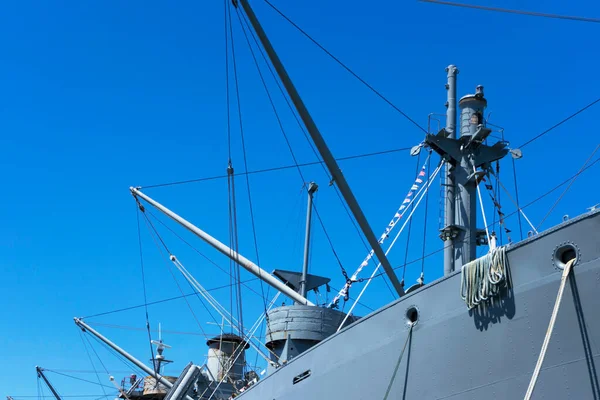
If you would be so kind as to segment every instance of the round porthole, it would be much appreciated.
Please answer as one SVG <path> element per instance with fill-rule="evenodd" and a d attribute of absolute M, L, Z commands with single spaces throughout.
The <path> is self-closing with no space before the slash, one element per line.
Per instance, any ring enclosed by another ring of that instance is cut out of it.
<path fill-rule="evenodd" d="M 553 261 L 555 266 L 560 269 L 564 269 L 565 265 L 570 261 L 574 259 L 576 264 L 579 257 L 579 250 L 574 244 L 570 243 L 563 243 L 558 246 L 555 249 L 553 257 Z"/>
<path fill-rule="evenodd" d="M 419 318 L 419 314 L 418 310 L 415 306 L 411 306 L 406 312 L 406 320 L 407 324 L 413 324 L 413 325 L 417 323 Z"/>

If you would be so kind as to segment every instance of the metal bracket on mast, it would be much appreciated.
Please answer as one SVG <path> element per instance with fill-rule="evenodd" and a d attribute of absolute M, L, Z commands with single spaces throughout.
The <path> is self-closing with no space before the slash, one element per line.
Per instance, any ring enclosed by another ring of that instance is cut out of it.
<path fill-rule="evenodd" d="M 254 263 L 235 251 L 183 218 L 149 197 L 136 188 L 131 187 L 130 190 L 134 197 L 140 197 L 166 215 L 212 246 L 220 252 L 234 261 L 257 277 L 300 304 L 313 306 L 314 304 L 298 293 L 294 291 L 278 280 L 272 275 Z"/>
<path fill-rule="evenodd" d="M 337 184 L 341 194 L 346 202 L 355 219 L 399 296 L 404 295 L 404 289 L 379 243 L 376 237 L 337 163 L 289 76 L 247 0 L 236 0 L 233 4 L 237 7 L 238 3 L 241 5 L 266 52 L 290 98 L 330 173 L 333 181 Z"/>

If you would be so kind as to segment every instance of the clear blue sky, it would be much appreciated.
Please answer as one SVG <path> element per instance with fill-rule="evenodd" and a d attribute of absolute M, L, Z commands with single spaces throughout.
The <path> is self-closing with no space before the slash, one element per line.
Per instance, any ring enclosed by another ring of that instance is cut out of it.
<path fill-rule="evenodd" d="M 34 365 L 63 370 L 92 370 L 89 359 L 72 319 L 143 303 L 135 208 L 127 187 L 224 174 L 227 161 L 225 98 L 223 2 L 93 1 L 82 2 L 20 1 L 0 5 L 0 167 L 4 188 L 0 196 L 1 340 L 0 387 L 3 395 L 37 395 Z M 459 96 L 472 92 L 477 84 L 484 84 L 492 123 L 504 126 L 507 139 L 517 146 L 600 96 L 597 43 L 600 25 L 493 13 L 406 1 L 402 2 L 334 2 L 307 0 L 300 5 L 276 0 L 276 5 L 423 126 L 430 112 L 445 112 L 445 67 L 452 62 L 460 67 Z M 423 133 L 367 90 L 260 1 L 252 1 L 259 16 L 336 157 L 410 146 L 422 141 Z M 260 260 L 265 269 L 300 269 L 304 208 L 300 179 L 294 169 L 251 176 Z M 517 162 L 521 201 L 525 204 L 576 172 L 598 143 L 597 126 L 599 104 L 523 149 L 524 158 Z M 249 168 L 253 170 L 291 164 L 291 159 L 266 98 L 237 22 L 233 22 Z M 414 180 L 415 160 L 404 152 L 340 163 L 376 233 L 381 233 Z M 227 241 L 227 186 L 223 179 L 146 191 L 222 240 Z M 174 348 L 166 353 L 177 362 L 165 372 L 174 374 L 190 360 L 202 364 L 206 350 L 205 339 L 183 299 L 148 308 L 153 329 L 161 321 L 165 330 L 189 332 L 194 335 L 164 334 Z M 321 185 L 316 202 L 344 266 L 353 272 L 366 252 L 320 167 L 306 167 L 305 176 Z M 181 294 L 145 227 L 141 229 L 150 302 Z M 547 229 L 565 214 L 577 215 L 600 200 L 598 166 L 583 174 L 544 225 Z M 208 289 L 230 283 L 228 277 L 186 247 L 165 229 L 160 232 L 178 257 Z M 600 5 L 593 1 L 510 1 L 490 5 L 600 18 Z M 315 228 L 311 272 L 331 277 L 336 289 L 344 282 L 320 228 Z M 150 356 L 145 332 L 97 326 L 100 330 L 144 361 Z M 255 260 L 244 179 L 237 179 L 241 252 Z M 300 163 L 316 160 L 278 94 L 275 99 Z M 49 376 L 63 395 L 103 394 L 99 387 L 53 374 Z M 434 184 L 429 207 L 427 253 L 442 247 L 438 238 L 438 185 Z M 89 322 L 144 327 L 144 309 L 90 318 Z M 375 308 L 393 299 L 380 278 L 363 298 L 365 303 Z M 422 254 L 422 209 L 415 216 L 409 261 Z M 245 291 L 244 316 L 249 326 L 258 316 L 263 304 L 258 296 Z M 212 320 L 196 298 L 189 302 L 207 335 L 218 332 Z M 539 222 L 560 191 L 525 210 L 533 222 Z M 120 381 L 124 366 L 99 346 L 95 347 L 111 373 Z M 430 257 L 425 264 L 426 282 L 440 277 L 442 270 L 440 257 Z M 243 171 L 239 130 L 233 129 L 233 165 Z M 183 236 L 225 268 L 228 262 L 182 230 Z M 395 266 L 403 262 L 406 243 L 402 238 L 389 257 Z M 500 174 L 512 191 L 511 161 L 507 159 Z M 410 285 L 420 273 L 420 262 L 409 267 L 405 278 Z M 229 304 L 228 289 L 213 292 L 222 303 Z M 506 221 L 514 232 L 519 231 L 516 217 Z M 503 195 L 506 212 L 515 209 Z M 79 374 L 83 379 L 96 380 L 94 374 Z M 359 306 L 356 311 L 364 316 L 369 310 Z M 100 377 L 103 384 L 110 385 L 104 372 Z M 178 279 L 186 294 L 191 289 Z"/>

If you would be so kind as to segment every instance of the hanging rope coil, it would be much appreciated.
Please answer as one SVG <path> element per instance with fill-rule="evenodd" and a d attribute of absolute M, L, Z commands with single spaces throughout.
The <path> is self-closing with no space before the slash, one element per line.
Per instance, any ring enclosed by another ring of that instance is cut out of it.
<path fill-rule="evenodd" d="M 498 294 L 501 288 L 505 286 L 507 281 L 507 268 L 508 264 L 506 254 L 506 246 L 494 248 L 486 255 L 464 265 L 461 270 L 461 296 L 469 309 L 475 308 L 482 302 Z"/>

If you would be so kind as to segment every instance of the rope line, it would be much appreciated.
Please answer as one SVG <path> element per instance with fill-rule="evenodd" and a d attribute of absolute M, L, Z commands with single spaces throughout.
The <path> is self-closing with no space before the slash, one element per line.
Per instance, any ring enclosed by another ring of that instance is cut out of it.
<path fill-rule="evenodd" d="M 521 149 L 526 146 L 540 138 L 571 119 L 593 106 L 597 103 L 600 102 L 600 98 L 598 98 L 564 119 L 532 138 L 518 147 Z"/>
<path fill-rule="evenodd" d="M 292 147 L 284 128 L 265 80 L 260 68 L 256 57 L 245 29 L 239 12 L 237 12 L 238 18 L 242 27 L 242 31 L 243 31 L 255 65 L 263 86 L 276 118 L 281 132 L 284 138 L 293 161 L 303 184 L 307 182 L 299 166 L 296 155 L 295 155 Z M 318 211 L 314 203 L 313 204 L 313 208 L 330 246 L 335 257 L 342 270 L 345 271 L 325 227 Z M 308 190 L 307 185 L 303 186 Z"/>
<path fill-rule="evenodd" d="M 387 400 L 391 391 L 392 386 L 395 379 L 404 354 L 408 344 L 411 341 L 414 324 L 415 323 L 410 323 L 409 326 L 409 330 L 407 336 L 407 338 L 400 354 L 392 375 L 392 378 L 389 383 L 384 397 L 383 400 Z"/>
<path fill-rule="evenodd" d="M 545 193 L 528 203 L 524 205 L 521 209 L 522 210 L 536 203 L 542 199 L 546 197 L 566 184 L 576 175 L 580 174 L 587 170 L 591 168 L 599 162 L 600 162 L 600 158 L 598 158 L 581 171 L 557 185 Z M 449 247 L 453 245 L 447 245 L 427 254 L 424 258 L 428 258 L 445 250 L 446 247 Z M 414 263 L 421 261 L 422 256 L 407 263 L 407 266 Z M 519 210 L 506 214 L 505 217 L 509 217 L 519 212 Z M 393 268 L 393 270 L 397 270 L 406 266 L 402 265 Z M 386 274 L 384 273 L 380 273 L 372 278 L 377 278 Z M 464 240 L 469 240 L 467 235 Z"/>
<path fill-rule="evenodd" d="M 136 204 L 136 210 L 137 232 L 139 249 L 140 261 L 142 280 L 143 290 L 144 304 L 147 304 L 147 292 L 146 287 L 145 272 L 143 255 L 141 233 L 139 214 L 141 211 L 139 208 L 139 204 Z M 145 307 L 145 319 L 148 337 L 148 342 L 150 350 L 151 355 L 151 359 L 154 360 L 155 356 L 154 351 L 152 345 L 152 339 L 150 329 L 148 309 L 147 305 Z M 153 369 L 155 372 L 155 378 L 157 379 L 156 375 L 159 371 L 157 369 L 157 363 L 153 362 Z"/>
<path fill-rule="evenodd" d="M 545 215 L 540 223 L 538 224 L 537 229 L 539 229 L 565 195 L 574 183 L 579 176 L 579 174 L 576 174 L 565 189 Z M 589 162 L 600 148 L 600 144 L 598 144 L 591 154 L 586 160 L 580 169 L 583 169 Z"/>
<path fill-rule="evenodd" d="M 46 369 L 43 370 L 45 371 L 52 372 L 52 373 L 60 375 L 71 378 L 75 380 L 77 380 L 96 385 L 102 386 L 106 388 L 113 389 L 113 387 L 105 385 L 100 384 L 100 383 L 88 380 L 63 373 L 52 370 Z"/>
<path fill-rule="evenodd" d="M 594 18 L 583 17 L 562 15 L 528 11 L 501 8 L 468 4 L 437 0 L 418 0 L 422 2 L 438 4 L 458 7 L 476 9 L 490 11 L 523 15 L 556 19 L 571 20 L 583 22 L 600 23 L 600 19 Z"/>
<path fill-rule="evenodd" d="M 412 225 L 412 218 L 410 218 L 408 225 L 406 245 L 404 257 L 404 263 L 408 262 L 409 247 L 411 235 Z M 420 151 L 417 157 L 415 175 L 417 177 L 421 169 L 420 166 L 421 153 Z M 403 269 L 401 283 L 404 284 L 406 269 Z M 413 201 L 410 205 L 410 213 L 415 207 L 415 202 Z M 429 157 L 428 160 L 429 162 Z"/>
<path fill-rule="evenodd" d="M 287 165 L 256 170 L 240 172 L 235 173 L 236 176 L 243 175 L 259 174 L 290 169 L 294 169 L 298 167 L 303 167 L 321 164 L 325 163 L 322 161 L 315 161 L 313 162 L 308 162 L 291 165 Z M 142 186 L 139 187 L 142 189 L 146 189 L 170 186 L 193 183 L 201 182 L 220 179 L 226 179 L 228 175 L 218 175 L 214 176 L 177 181 L 174 181 L 165 183 Z M 343 161 L 362 158 L 382 155 L 399 152 L 407 151 L 411 149 L 410 147 L 402 147 L 404 148 L 399 148 L 360 154 L 337 158 L 336 161 Z"/>
<path fill-rule="evenodd" d="M 205 332 L 190 303 L 184 293 L 172 269 L 170 262 L 167 262 L 167 268 L 183 298 L 187 305 L 189 310 L 202 333 L 205 334 Z M 163 246 L 167 254 L 171 255 L 172 254 L 169 250 L 164 241 L 148 217 L 143 213 L 146 222 L 149 229 L 154 232 L 154 235 L 151 234 L 156 246 L 159 253 L 164 257 L 164 254 L 158 243 L 157 238 Z M 195 293 L 196 297 L 200 300 L 201 304 L 203 305 L 214 322 L 218 324 L 217 320 L 215 318 L 208 308 L 200 298 L 197 293 Z"/>
<path fill-rule="evenodd" d="M 175 231 L 149 210 L 145 210 L 145 213 L 149 215 L 163 226 L 168 230 L 176 237 L 202 257 L 223 272 L 229 276 L 231 276 L 230 272 L 200 251 L 196 247 L 186 240 Z M 257 278 L 250 278 L 252 279 L 245 280 L 241 282 L 246 288 L 260 297 L 262 295 L 249 286 L 244 283 L 249 282 L 259 279 Z M 230 285 L 226 285 L 207 290 L 209 291 L 216 290 L 223 288 L 230 287 Z"/>
<path fill-rule="evenodd" d="M 549 343 L 554 327 L 561 303 L 567 279 L 576 260 L 576 258 L 567 262 L 564 267 L 558 292 L 554 307 L 549 324 L 536 365 L 525 396 L 523 400 L 529 400 L 531 397 L 535 388 L 537 381 L 548 347 Z"/>
<path fill-rule="evenodd" d="M 105 396 L 106 396 L 106 391 L 105 391 L 100 379 L 99 375 L 94 363 L 93 362 L 91 355 L 87 347 L 82 330 L 78 329 L 79 334 L 87 354 L 89 360 L 98 382 L 98 385 L 100 385 Z"/>
<path fill-rule="evenodd" d="M 254 41 L 254 42 L 260 53 L 272 77 L 280 91 L 298 126 L 308 144 L 316 158 L 320 161 L 320 156 L 308 134 L 307 130 L 301 121 L 295 109 L 275 73 L 264 50 L 249 23 L 247 17 L 243 14 L 238 13 Z M 348 217 L 355 229 L 363 245 L 367 251 L 370 249 L 359 227 L 353 217 L 346 203 L 342 197 L 337 186 L 333 185 L 334 190 L 340 203 L 344 209 Z M 328 180 L 331 181 L 331 177 L 328 170 L 322 161 L 317 162 L 320 164 Z M 386 285 L 393 297 L 395 295 L 386 279 L 385 281 Z M 351 159 L 357 157 L 346 157 L 345 159 Z M 385 154 L 387 152 L 378 152 L 381 154 Z"/>
<path fill-rule="evenodd" d="M 305 31 L 301 28 L 270 2 L 265 0 L 266 5 L 267 4 L 289 23 L 330 57 L 348 72 L 368 88 L 390 106 L 423 132 L 426 133 L 428 131 L 394 104 L 380 92 L 362 78 L 328 50 Z"/>

